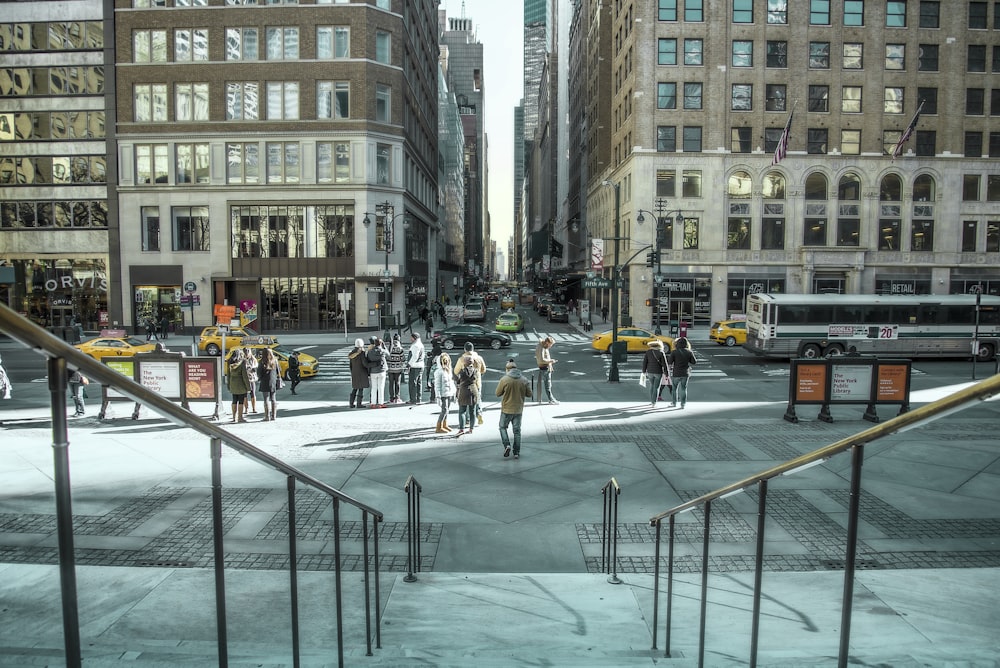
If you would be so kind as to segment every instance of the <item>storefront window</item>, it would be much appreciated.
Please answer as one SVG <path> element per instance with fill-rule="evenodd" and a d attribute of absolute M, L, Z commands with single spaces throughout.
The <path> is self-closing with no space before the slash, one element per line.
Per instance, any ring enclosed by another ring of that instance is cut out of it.
<path fill-rule="evenodd" d="M 108 325 L 108 305 L 107 258 L 85 260 L 81 259 L 46 259 L 36 260 L 28 259 L 7 261 L 14 267 L 15 283 L 6 290 L 7 303 L 33 322 L 44 327 L 67 327 L 73 324 L 74 318 L 79 320 L 85 330 L 95 330 Z"/>

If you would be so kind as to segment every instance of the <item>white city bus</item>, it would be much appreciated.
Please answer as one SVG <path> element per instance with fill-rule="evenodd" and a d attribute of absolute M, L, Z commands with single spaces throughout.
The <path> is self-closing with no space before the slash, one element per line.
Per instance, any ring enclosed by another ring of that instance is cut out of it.
<path fill-rule="evenodd" d="M 978 309 L 978 326 L 976 295 L 946 295 L 886 296 L 831 294 L 778 294 L 760 293 L 749 296 L 747 303 L 747 332 L 746 349 L 761 356 L 778 358 L 835 356 L 852 351 L 862 354 L 909 357 L 959 357 L 972 355 L 974 342 L 978 342 L 977 359 L 992 360 L 1000 347 L 1000 297 L 982 295 Z"/>

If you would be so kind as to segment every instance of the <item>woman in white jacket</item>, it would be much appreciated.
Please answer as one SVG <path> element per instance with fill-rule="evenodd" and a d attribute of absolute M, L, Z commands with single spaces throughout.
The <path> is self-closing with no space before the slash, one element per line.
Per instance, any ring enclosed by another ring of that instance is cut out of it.
<path fill-rule="evenodd" d="M 434 387 L 441 409 L 436 429 L 436 433 L 448 433 L 453 430 L 446 425 L 451 404 L 456 395 L 456 388 L 453 376 L 450 356 L 446 353 L 442 353 L 438 358 L 436 367 L 434 371 Z"/>

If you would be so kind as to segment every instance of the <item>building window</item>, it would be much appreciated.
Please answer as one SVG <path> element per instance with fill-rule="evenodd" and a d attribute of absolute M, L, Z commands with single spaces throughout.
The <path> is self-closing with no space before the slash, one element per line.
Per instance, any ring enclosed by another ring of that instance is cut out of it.
<path fill-rule="evenodd" d="M 826 154 L 828 151 L 828 129 L 824 128 L 809 128 L 807 131 L 807 152 L 810 154 Z"/>
<path fill-rule="evenodd" d="M 844 5 L 844 17 L 843 26 L 864 26 L 864 4 L 863 0 L 845 0 Z"/>
<path fill-rule="evenodd" d="M 657 84 L 657 109 L 676 109 L 676 83 L 661 82 Z"/>
<path fill-rule="evenodd" d="M 968 45 L 967 68 L 967 72 L 986 72 L 986 45 Z"/>
<path fill-rule="evenodd" d="M 228 82 L 226 86 L 226 120 L 257 120 L 259 116 L 259 84 L 255 82 Z"/>
<path fill-rule="evenodd" d="M 702 22 L 704 19 L 704 0 L 685 0 L 684 5 L 684 20 L 687 22 Z"/>
<path fill-rule="evenodd" d="M 266 32 L 266 60 L 297 60 L 299 56 L 299 36 L 297 27 L 267 27 Z"/>
<path fill-rule="evenodd" d="M 350 142 L 317 142 L 317 181 L 321 183 L 348 183 L 350 179 Z"/>
<path fill-rule="evenodd" d="M 266 171 L 267 183 L 298 183 L 300 177 L 299 144 L 295 142 L 266 142 L 266 149 L 267 162 Z"/>
<path fill-rule="evenodd" d="M 879 250 L 886 251 L 900 251 L 900 220 L 891 219 L 879 220 Z"/>
<path fill-rule="evenodd" d="M 346 26 L 322 26 L 317 28 L 317 59 L 345 59 L 350 57 L 350 28 Z"/>
<path fill-rule="evenodd" d="M 935 72 L 939 70 L 939 52 L 938 45 L 934 44 L 920 44 L 918 48 L 918 71 Z"/>
<path fill-rule="evenodd" d="M 732 97 L 731 102 L 732 110 L 737 111 L 752 111 L 752 84 L 732 84 Z"/>
<path fill-rule="evenodd" d="M 684 217 L 683 222 L 683 249 L 698 249 L 699 245 L 699 219 L 694 217 Z"/>
<path fill-rule="evenodd" d="M 148 63 L 155 62 L 162 63 L 167 62 L 167 34 L 165 30 L 138 30 L 133 32 L 133 63 Z"/>
<path fill-rule="evenodd" d="M 917 97 L 922 105 L 921 110 L 921 114 L 935 115 L 939 112 L 937 108 L 938 102 L 938 90 L 935 88 L 918 88 L 917 93 Z"/>
<path fill-rule="evenodd" d="M 167 144 L 136 144 L 135 148 L 136 168 L 136 184 L 166 184 L 168 180 L 169 161 L 168 148 Z"/>
<path fill-rule="evenodd" d="M 919 156 L 936 156 L 936 132 L 929 130 L 918 130 L 915 134 L 915 153 Z"/>
<path fill-rule="evenodd" d="M 676 170 L 670 169 L 658 169 L 656 172 L 656 198 L 671 198 L 675 197 L 676 189 Z"/>
<path fill-rule="evenodd" d="M 228 143 L 226 147 L 227 157 L 227 182 L 234 184 L 255 184 L 259 183 L 260 174 L 259 169 L 259 145 L 255 143 Z"/>
<path fill-rule="evenodd" d="M 982 157 L 983 145 L 983 136 L 981 132 L 975 131 L 966 131 L 964 137 L 964 157 Z"/>
<path fill-rule="evenodd" d="M 177 121 L 209 121 L 209 86 L 206 82 L 199 84 L 175 84 L 175 117 Z"/>
<path fill-rule="evenodd" d="M 934 239 L 934 221 L 930 220 L 914 220 L 911 229 L 911 245 L 910 250 L 916 252 L 932 252 L 934 249 L 933 245 Z"/>
<path fill-rule="evenodd" d="M 738 24 L 746 24 L 753 23 L 753 0 L 733 0 L 732 21 Z"/>
<path fill-rule="evenodd" d="M 826 232 L 827 220 L 819 218 L 806 218 L 804 226 L 803 245 L 808 246 L 826 246 Z"/>
<path fill-rule="evenodd" d="M 174 207 L 172 211 L 173 231 L 173 250 L 178 252 L 197 251 L 210 251 L 210 231 L 208 207 Z"/>
<path fill-rule="evenodd" d="M 991 71 L 995 73 L 1000 72 L 1000 46 L 994 46 L 992 50 L 992 58 Z M 998 5 L 997 11 L 1000 15 L 1000 5 Z"/>
<path fill-rule="evenodd" d="M 177 184 L 190 183 L 209 183 L 210 177 L 209 163 L 210 159 L 209 144 L 176 144 L 175 149 L 176 158 L 175 165 L 175 180 Z"/>
<path fill-rule="evenodd" d="M 991 253 L 1000 252 L 1000 221 L 986 221 L 986 230 L 985 251 Z"/>
<path fill-rule="evenodd" d="M 809 69 L 830 69 L 830 42 L 809 42 Z"/>
<path fill-rule="evenodd" d="M 980 116 L 985 114 L 985 89 L 966 89 L 966 115 L 971 115 Z"/>
<path fill-rule="evenodd" d="M 809 21 L 810 25 L 830 25 L 831 21 L 830 8 L 830 0 L 809 0 L 810 4 L 810 14 Z"/>
<path fill-rule="evenodd" d="M 968 17 L 968 25 L 969 29 L 980 29 L 985 30 L 987 27 L 987 2 L 969 2 Z"/>
<path fill-rule="evenodd" d="M 703 64 L 703 39 L 684 39 L 684 65 L 699 66 Z"/>
<path fill-rule="evenodd" d="M 807 109 L 811 112 L 829 112 L 829 86 L 823 85 L 810 85 L 808 88 L 809 101 Z"/>
<path fill-rule="evenodd" d="M 963 174 L 963 181 L 962 201 L 971 202 L 977 202 L 981 200 L 981 176 L 977 174 Z"/>
<path fill-rule="evenodd" d="M 383 84 L 376 84 L 375 97 L 375 121 L 387 123 L 391 122 L 391 90 L 390 86 Z"/>
<path fill-rule="evenodd" d="M 390 181 L 391 167 L 391 146 L 388 144 L 378 143 L 376 146 L 376 183 L 381 184 L 388 184 Z"/>
<path fill-rule="evenodd" d="M 768 111 L 786 111 L 787 91 L 785 84 L 767 84 L 765 92 L 766 96 L 765 103 L 765 109 Z"/>
<path fill-rule="evenodd" d="M 884 98 L 883 113 L 890 114 L 903 114 L 903 103 L 904 89 L 897 87 L 884 87 Z"/>
<path fill-rule="evenodd" d="M 157 207 L 141 207 L 141 250 L 145 252 L 160 252 L 160 222 L 159 211 Z"/>
<path fill-rule="evenodd" d="M 863 69 L 863 43 L 845 43 L 843 46 L 843 60 L 842 65 L 843 69 Z"/>
<path fill-rule="evenodd" d="M 350 83 L 345 82 L 318 81 L 317 86 L 317 119 L 343 119 L 350 118 Z"/>
<path fill-rule="evenodd" d="M 685 126 L 683 129 L 683 152 L 700 152 L 702 149 L 702 127 L 698 126 Z"/>
<path fill-rule="evenodd" d="M 751 153 L 753 149 L 752 142 L 752 128 L 746 127 L 737 127 L 731 129 L 731 151 L 734 153 Z"/>
<path fill-rule="evenodd" d="M 753 67 L 753 42 L 749 40 L 734 40 L 732 43 L 732 67 Z"/>
<path fill-rule="evenodd" d="M 737 250 L 750 249 L 751 221 L 750 217 L 730 217 L 727 222 L 727 249 L 732 250 Z"/>
<path fill-rule="evenodd" d="M 168 121 L 167 112 L 167 84 L 135 84 L 134 89 L 134 122 L 164 122 Z"/>
<path fill-rule="evenodd" d="M 762 221 L 761 232 L 761 249 L 766 250 L 780 250 L 784 249 L 784 218 L 763 217 Z"/>
<path fill-rule="evenodd" d="M 676 152 L 676 126 L 657 126 L 657 152 Z"/>
<path fill-rule="evenodd" d="M 658 21 L 677 21 L 678 15 L 677 4 L 677 0 L 659 0 L 658 5 Z"/>
<path fill-rule="evenodd" d="M 890 1 L 886 3 L 886 27 L 893 28 L 905 28 L 907 24 L 906 21 L 906 4 L 905 0 L 898 1 Z"/>
<path fill-rule="evenodd" d="M 702 109 L 703 84 L 696 82 L 684 83 L 684 92 L 683 109 Z"/>
<path fill-rule="evenodd" d="M 787 41 L 772 41 L 768 40 L 766 44 L 766 67 L 771 68 L 787 68 Z"/>
<path fill-rule="evenodd" d="M 299 82 L 268 82 L 266 86 L 267 96 L 267 120 L 297 120 L 299 116 Z"/>
<path fill-rule="evenodd" d="M 389 64 L 391 60 L 391 36 L 389 32 L 383 31 L 376 31 L 375 36 L 375 61 L 384 64 Z"/>
<path fill-rule="evenodd" d="M 901 44 L 886 44 L 885 49 L 885 69 L 892 70 L 901 71 L 905 69 L 905 45 Z"/>
<path fill-rule="evenodd" d="M 837 246 L 847 247 L 860 246 L 860 220 L 856 218 L 838 218 L 837 225 Z"/>
<path fill-rule="evenodd" d="M 978 237 L 978 222 L 968 220 L 963 222 L 961 246 L 961 252 L 971 253 L 976 252 Z"/>
<path fill-rule="evenodd" d="M 677 65 L 677 39 L 672 39 L 662 38 L 658 40 L 658 65 Z"/>
<path fill-rule="evenodd" d="M 920 5 L 920 13 L 919 24 L 921 28 L 940 28 L 940 3 L 937 1 L 921 0 Z"/>
<path fill-rule="evenodd" d="M 783 133 L 784 127 L 779 127 L 777 128 L 765 128 L 764 137 L 764 152 L 767 153 L 773 154 Z"/>
<path fill-rule="evenodd" d="M 845 113 L 862 113 L 862 96 L 863 86 L 844 86 L 842 89 L 842 104 L 841 111 Z"/>
<path fill-rule="evenodd" d="M 698 198 L 702 197 L 702 172 L 699 170 L 684 170 L 682 173 L 682 191 L 681 196 L 685 198 Z M 699 132 L 699 144 L 700 142 L 700 128 L 698 128 Z"/>
<path fill-rule="evenodd" d="M 989 134 L 989 157 L 1000 157 L 1000 132 L 991 132 Z"/>
<path fill-rule="evenodd" d="M 843 155 L 860 155 L 861 150 L 861 130 L 856 130 L 841 129 L 841 143 L 840 150 Z"/>
<path fill-rule="evenodd" d="M 259 37 L 257 28 L 226 28 L 226 61 L 255 60 L 259 60 Z"/>
<path fill-rule="evenodd" d="M 783 25 L 787 24 L 787 16 L 788 0 L 767 0 L 767 23 Z"/>
<path fill-rule="evenodd" d="M 174 30 L 175 56 L 175 62 L 208 61 L 208 29 L 192 29 L 180 28 Z"/>

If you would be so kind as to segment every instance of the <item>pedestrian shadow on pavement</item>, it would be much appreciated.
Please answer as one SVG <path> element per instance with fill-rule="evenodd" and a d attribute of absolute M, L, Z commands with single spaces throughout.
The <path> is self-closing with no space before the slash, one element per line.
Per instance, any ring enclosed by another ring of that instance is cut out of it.
<path fill-rule="evenodd" d="M 653 413 L 665 413 L 669 410 L 666 406 L 653 408 L 646 404 L 639 404 L 620 408 L 612 407 L 605 407 L 577 413 L 570 413 L 559 415 L 553 415 L 551 419 L 568 420 L 579 422 L 593 422 L 613 420 L 626 420 L 639 417 Z"/>
<path fill-rule="evenodd" d="M 313 443 L 302 444 L 302 447 L 322 447 L 329 446 L 329 451 L 341 451 L 345 449 L 373 448 L 375 447 L 404 445 L 422 443 L 436 436 L 433 426 L 420 428 L 385 431 L 374 431 L 322 439 Z M 454 434 L 440 435 L 440 438 L 455 438 Z"/>

